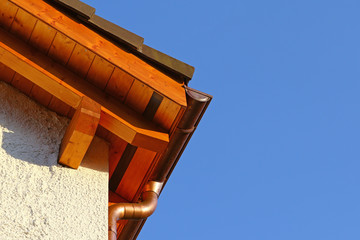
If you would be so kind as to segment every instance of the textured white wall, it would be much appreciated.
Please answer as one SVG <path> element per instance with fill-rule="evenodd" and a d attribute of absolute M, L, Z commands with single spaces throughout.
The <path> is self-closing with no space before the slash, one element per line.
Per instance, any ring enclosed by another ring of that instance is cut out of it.
<path fill-rule="evenodd" d="M 58 153 L 61 140 L 68 123 L 68 119 L 60 117 L 35 103 L 28 98 L 11 87 L 0 81 L 0 239 L 12 240 L 27 239 L 54 239 L 58 240 L 107 239 L 108 173 L 84 167 L 74 170 L 57 164 Z"/>

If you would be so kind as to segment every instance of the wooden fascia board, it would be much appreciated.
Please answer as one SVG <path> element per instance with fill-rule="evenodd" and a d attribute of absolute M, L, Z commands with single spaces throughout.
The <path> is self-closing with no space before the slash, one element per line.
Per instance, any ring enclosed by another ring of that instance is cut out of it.
<path fill-rule="evenodd" d="M 169 137 L 168 133 L 145 119 L 140 115 L 131 109 L 109 96 L 86 81 L 80 78 L 62 66 L 56 63 L 48 57 L 33 49 L 28 45 L 12 36 L 4 30 L 0 29 L 0 62 L 22 75 L 32 82 L 77 110 L 83 96 L 87 96 L 101 105 L 101 115 L 99 124 L 131 144 L 161 153 L 167 146 L 169 141 Z"/>
<path fill-rule="evenodd" d="M 182 84 L 178 83 L 165 74 L 150 65 L 134 55 L 122 49 L 92 30 L 80 23 L 75 21 L 54 8 L 50 5 L 43 1 L 37 0 L 8 0 L 57 30 L 81 45 L 92 51 L 126 72 L 137 79 L 178 104 L 185 107 L 187 107 L 185 90 Z"/>

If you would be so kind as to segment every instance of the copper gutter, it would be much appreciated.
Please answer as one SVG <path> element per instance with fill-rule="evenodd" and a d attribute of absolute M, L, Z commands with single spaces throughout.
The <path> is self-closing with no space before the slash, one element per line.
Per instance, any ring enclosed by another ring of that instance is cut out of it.
<path fill-rule="evenodd" d="M 212 99 L 212 96 L 193 89 L 186 86 L 187 104 L 188 106 L 177 128 L 171 137 L 169 145 L 154 170 L 150 178 L 152 181 L 164 182 L 165 185 L 177 163 L 186 147 L 201 119 Z M 135 240 L 146 220 L 147 219 L 141 219 L 143 220 L 134 221 L 125 225 L 118 239 L 119 240 Z"/>
<path fill-rule="evenodd" d="M 150 178 L 155 181 L 166 182 L 170 176 L 173 170 L 186 147 L 197 126 L 200 121 L 210 102 L 213 96 L 211 96 L 188 87 L 186 87 L 187 101 L 188 106 L 182 118 L 170 140 L 169 146 L 165 151 L 162 157 L 159 161 L 157 165 Z"/>
<path fill-rule="evenodd" d="M 144 191 L 141 197 L 142 201 L 138 203 L 118 203 L 113 205 L 109 207 L 109 219 L 108 240 L 117 240 L 117 221 L 123 219 L 141 219 L 149 217 L 155 210 L 157 206 L 158 197 L 162 188 L 163 183 L 159 182 L 151 181 L 144 187 Z"/>

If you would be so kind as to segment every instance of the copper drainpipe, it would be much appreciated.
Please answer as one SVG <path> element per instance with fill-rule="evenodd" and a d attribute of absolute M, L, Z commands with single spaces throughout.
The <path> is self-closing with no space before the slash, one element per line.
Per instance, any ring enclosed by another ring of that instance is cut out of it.
<path fill-rule="evenodd" d="M 117 221 L 123 219 L 143 219 L 148 217 L 155 211 L 157 204 L 158 198 L 162 188 L 163 182 L 150 181 L 145 185 L 144 190 L 141 196 L 142 201 L 138 203 L 118 203 L 113 205 L 109 207 L 109 221 L 108 240 L 117 240 Z"/>

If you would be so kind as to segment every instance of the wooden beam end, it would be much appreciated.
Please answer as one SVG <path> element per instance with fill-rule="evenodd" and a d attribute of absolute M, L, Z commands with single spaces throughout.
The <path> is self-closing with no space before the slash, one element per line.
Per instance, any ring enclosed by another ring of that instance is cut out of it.
<path fill-rule="evenodd" d="M 69 125 L 63 138 L 60 149 L 59 163 L 76 169 L 78 168 L 88 149 L 94 137 L 100 118 L 100 114 L 101 108 L 99 104 L 89 98 L 84 96 Z"/>

